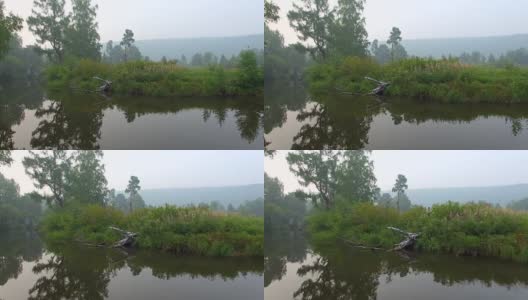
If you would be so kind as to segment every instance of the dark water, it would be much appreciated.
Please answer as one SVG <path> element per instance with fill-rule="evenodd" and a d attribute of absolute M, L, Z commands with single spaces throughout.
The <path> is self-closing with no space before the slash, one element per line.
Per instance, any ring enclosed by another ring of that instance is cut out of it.
<path fill-rule="evenodd" d="M 244 258 L 222 259 L 185 257 L 159 253 L 145 252 L 126 253 L 116 249 L 100 249 L 84 247 L 46 247 L 35 234 L 21 233 L 0 236 L 0 299 L 6 300 L 39 299 L 47 300 L 62 299 L 84 299 L 88 300 L 107 299 L 189 299 L 206 300 L 210 299 L 231 300 L 263 299 L 263 270 L 262 259 L 248 259 Z"/>
<path fill-rule="evenodd" d="M 384 252 L 373 252 L 369 250 L 358 250 L 345 245 L 315 248 L 310 246 L 306 240 L 299 236 L 283 234 L 279 237 L 267 238 L 265 246 L 265 300 L 289 300 L 293 299 L 314 300 L 336 299 L 347 300 L 377 299 L 400 300 L 416 299 L 441 300 L 450 299 L 454 300 L 509 299 L 528 299 L 528 269 L 527 265 L 482 258 L 465 258 L 422 254 L 411 257 Z"/>
<path fill-rule="evenodd" d="M 390 98 L 380 100 L 373 97 L 361 97 L 346 95 L 335 95 L 316 98 L 308 95 L 303 86 L 294 84 L 286 86 L 267 85 L 265 96 L 265 139 L 269 149 L 285 150 L 292 149 L 431 149 L 528 149 L 528 105 L 476 104 L 453 104 L 431 103 Z"/>
<path fill-rule="evenodd" d="M 107 98 L 98 94 L 78 93 L 57 94 L 50 92 L 45 93 L 37 87 L 20 87 L 0 90 L 0 149 L 157 149 L 263 149 L 262 115 L 263 107 L 261 98 L 180 98 L 114 97 Z"/>

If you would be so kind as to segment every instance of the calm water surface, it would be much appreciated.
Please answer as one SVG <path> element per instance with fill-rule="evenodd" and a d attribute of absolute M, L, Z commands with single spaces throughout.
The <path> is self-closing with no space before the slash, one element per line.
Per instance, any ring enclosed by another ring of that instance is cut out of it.
<path fill-rule="evenodd" d="M 348 300 L 374 299 L 381 300 L 401 300 L 416 299 L 441 300 L 450 299 L 454 300 L 509 299 L 528 299 L 528 269 L 526 265 L 507 262 L 491 259 L 430 255 L 402 256 L 392 253 L 358 250 L 345 245 L 315 249 L 299 235 L 282 234 L 275 237 L 266 239 L 265 266 L 265 300 L 290 300 L 294 299 L 313 300 L 333 299 Z"/>
<path fill-rule="evenodd" d="M 220 259 L 183 257 L 155 252 L 132 252 L 128 253 L 114 249 L 103 249 L 83 247 L 46 247 L 35 233 L 18 233 L 16 234 L 0 234 L 0 299 L 7 300 L 44 299 L 48 300 L 61 299 L 84 299 L 88 300 L 109 299 L 163 299 L 232 300 L 263 299 L 263 266 L 262 259 Z"/>
<path fill-rule="evenodd" d="M 452 104 L 430 103 L 390 98 L 378 99 L 371 97 L 361 97 L 346 95 L 336 95 L 317 98 L 310 96 L 302 85 L 266 85 L 265 102 L 265 140 L 269 149 L 395 149 L 528 149 L 528 104 L 513 105 L 491 104 Z"/>
<path fill-rule="evenodd" d="M 76 93 L 45 93 L 37 87 L 2 89 L 0 93 L 0 149 L 174 149 L 263 149 L 262 117 L 263 113 L 262 98 L 163 98 L 103 96 L 98 94 Z"/>

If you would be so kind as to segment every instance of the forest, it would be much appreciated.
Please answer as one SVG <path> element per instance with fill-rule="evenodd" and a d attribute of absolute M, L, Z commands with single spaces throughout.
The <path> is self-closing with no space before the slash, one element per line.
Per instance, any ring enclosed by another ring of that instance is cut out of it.
<path fill-rule="evenodd" d="M 281 32 L 270 29 L 269 25 L 277 22 L 280 18 L 279 12 L 281 8 L 272 1 L 266 1 L 266 22 L 265 49 L 266 57 L 264 72 L 265 80 L 302 81 L 308 84 L 310 91 L 316 96 L 333 95 L 337 93 L 357 96 L 375 94 L 391 97 L 414 99 L 422 101 L 453 103 L 513 103 L 526 102 L 528 98 L 528 74 L 526 70 L 528 51 L 523 48 L 510 50 L 498 56 L 492 54 L 487 56 L 477 51 L 455 55 L 445 55 L 439 58 L 410 56 L 403 45 L 404 33 L 396 26 L 387 31 L 387 38 L 385 42 L 377 40 L 370 41 L 365 27 L 364 8 L 366 0 L 343 0 L 334 5 L 329 0 L 293 0 L 293 8 L 287 12 L 287 18 L 299 41 L 295 44 L 285 45 Z M 381 92 L 373 92 L 380 82 L 389 83 L 388 87 Z M 372 78 L 377 79 L 378 83 L 373 83 Z"/>
<path fill-rule="evenodd" d="M 52 150 L 46 151 L 29 152 L 22 161 L 25 172 L 33 182 L 36 191 L 21 196 L 20 188 L 17 183 L 0 175 L 0 232 L 37 231 L 47 243 L 54 245 L 75 244 L 101 248 L 129 248 L 150 249 L 182 255 L 215 256 L 262 256 L 264 227 L 262 198 L 244 203 L 237 208 L 231 206 L 225 209 L 213 202 L 181 207 L 166 205 L 162 207 L 149 207 L 140 195 L 141 181 L 137 176 L 131 176 L 126 190 L 120 193 L 108 188 L 102 151 L 77 151 Z M 7 166 L 14 163 L 10 151 L 0 151 L 1 166 Z"/>
<path fill-rule="evenodd" d="M 98 29 L 97 16 L 98 6 L 90 0 L 70 0 L 71 11 L 66 11 L 66 0 L 34 0 L 32 14 L 25 20 L 11 13 L 5 7 L 3 1 L 0 1 L 0 79 L 6 83 L 23 82 L 44 83 L 50 90 L 69 90 L 90 93 L 101 91 L 100 84 L 109 85 L 104 91 L 122 95 L 131 95 L 164 97 L 187 96 L 224 96 L 257 95 L 262 94 L 263 78 L 263 53 L 257 49 L 242 50 L 239 55 L 228 57 L 223 56 L 218 57 L 211 52 L 197 53 L 188 58 L 184 54 L 166 53 L 170 57 L 182 57 L 176 60 L 163 57 L 158 61 L 153 61 L 147 56 L 143 56 L 139 48 L 135 45 L 136 37 L 132 29 L 126 29 L 120 42 L 108 41 L 103 48 Z M 36 45 L 24 46 L 18 33 L 25 25 L 36 39 Z"/>
<path fill-rule="evenodd" d="M 428 207 L 413 204 L 406 193 L 409 184 L 405 175 L 399 173 L 391 191 L 382 191 L 377 185 L 377 180 L 374 171 L 374 164 L 367 151 L 340 151 L 320 150 L 318 151 L 297 151 L 288 153 L 286 158 L 289 168 L 302 188 L 293 193 L 285 194 L 283 185 L 277 178 L 265 177 L 265 224 L 274 223 L 270 228 L 270 234 L 295 230 L 306 231 L 308 238 L 316 245 L 334 245 L 342 242 L 351 247 L 376 251 L 398 251 L 403 250 L 437 254 L 447 254 L 461 256 L 495 257 L 516 262 L 528 262 L 528 242 L 527 238 L 528 222 L 527 200 L 515 201 L 504 207 L 481 201 L 462 203 L 448 201 Z M 406 244 L 402 249 L 398 248 L 411 234 L 416 234 L 410 245 Z M 268 154 L 272 160 L 275 154 L 272 152 Z"/>

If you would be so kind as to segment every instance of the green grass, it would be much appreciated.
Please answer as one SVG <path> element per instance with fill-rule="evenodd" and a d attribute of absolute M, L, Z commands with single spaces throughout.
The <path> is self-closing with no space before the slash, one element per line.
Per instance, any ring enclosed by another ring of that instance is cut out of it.
<path fill-rule="evenodd" d="M 371 204 L 356 204 L 352 205 L 342 204 L 330 211 L 320 211 L 315 213 L 308 218 L 308 227 L 314 242 L 322 244 L 331 244 L 342 238 L 361 244 L 389 249 L 402 240 L 400 235 L 388 229 L 387 226 L 394 226 L 408 231 L 421 233 L 417 246 L 418 251 L 459 255 L 496 257 L 521 262 L 528 262 L 528 213 L 518 212 L 506 209 L 496 208 L 483 204 L 463 204 L 451 203 L 436 205 L 429 209 L 417 207 L 399 215 L 395 210 L 375 206 Z"/>
<path fill-rule="evenodd" d="M 173 63 L 167 63 L 138 61 L 114 65 L 101 63 L 88 60 L 79 60 L 60 65 L 50 65 L 45 72 L 47 86 L 52 89 L 72 89 L 93 90 L 103 83 L 92 77 L 96 76 L 113 81 L 113 92 L 122 95 L 152 96 L 159 97 L 192 96 L 225 96 L 258 95 L 262 94 L 263 87 L 262 72 L 258 70 L 244 71 L 246 69 L 225 69 L 219 66 L 213 66 L 206 68 L 186 68 Z"/>
<path fill-rule="evenodd" d="M 367 93 L 377 85 L 363 77 L 368 76 L 381 80 L 391 82 L 392 86 L 388 90 L 387 96 L 417 99 L 425 101 L 435 101 L 451 103 L 471 102 L 510 103 L 528 102 L 528 69 L 512 67 L 500 68 L 485 66 L 472 66 L 462 64 L 455 60 L 441 60 L 414 58 L 403 60 L 387 65 L 381 65 L 368 58 L 349 57 L 341 60 L 313 66 L 308 71 L 308 77 L 312 92 L 319 93 L 334 93 L 336 87 L 355 93 Z"/>
<path fill-rule="evenodd" d="M 86 206 L 65 209 L 52 212 L 45 216 L 40 227 L 46 239 L 52 242 L 69 242 L 74 241 L 98 244 L 111 245 L 119 239 L 121 235 L 108 227 L 113 225 L 126 230 L 138 233 L 137 246 L 144 249 L 156 249 L 184 255 L 219 256 L 263 256 L 263 218 L 247 217 L 238 215 L 213 212 L 206 208 L 197 207 L 181 208 L 171 206 L 141 209 L 127 215 L 113 208 L 94 206 Z"/>

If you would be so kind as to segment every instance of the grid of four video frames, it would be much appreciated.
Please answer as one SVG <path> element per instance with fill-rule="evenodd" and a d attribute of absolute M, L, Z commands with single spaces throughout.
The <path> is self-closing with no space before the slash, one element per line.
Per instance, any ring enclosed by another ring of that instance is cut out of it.
<path fill-rule="evenodd" d="M 528 36 L 525 1 L 313 0 L 0 0 L 0 300 L 409 300 L 522 300 L 528 299 Z"/>

